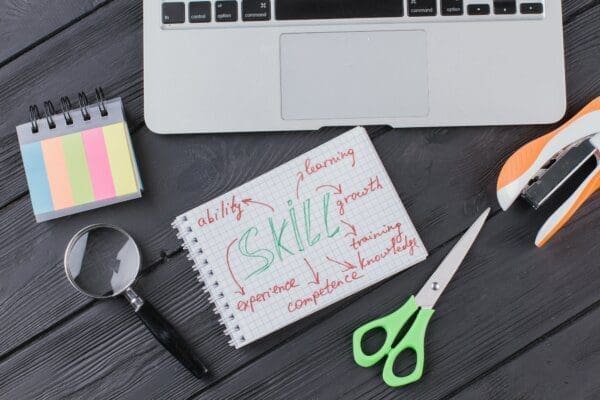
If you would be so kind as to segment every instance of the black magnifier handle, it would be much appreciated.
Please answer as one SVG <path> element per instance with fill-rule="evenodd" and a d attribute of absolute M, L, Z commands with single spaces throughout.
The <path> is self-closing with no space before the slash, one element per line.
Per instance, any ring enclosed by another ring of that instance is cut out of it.
<path fill-rule="evenodd" d="M 150 303 L 142 299 L 130 288 L 124 293 L 134 308 L 138 316 L 159 342 L 184 366 L 197 378 L 201 378 L 207 376 L 209 372 L 207 368 L 194 354 L 190 347 L 180 335 L 175 330 L 170 323 L 163 318 Z"/>

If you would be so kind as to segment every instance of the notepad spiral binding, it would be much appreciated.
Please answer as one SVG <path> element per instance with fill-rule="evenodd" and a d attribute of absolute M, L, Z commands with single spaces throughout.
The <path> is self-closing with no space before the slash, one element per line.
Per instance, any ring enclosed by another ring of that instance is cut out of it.
<path fill-rule="evenodd" d="M 33 134 L 38 133 L 40 128 L 38 121 L 45 118 L 49 130 L 56 129 L 56 124 L 54 117 L 62 113 L 67 126 L 73 125 L 74 121 L 71 112 L 77 110 L 72 107 L 72 104 L 68 96 L 63 96 L 60 100 L 61 106 L 58 114 L 51 100 L 44 101 L 44 116 L 43 118 L 37 105 L 30 105 L 29 109 L 31 128 Z M 86 94 L 83 91 L 78 94 L 79 105 L 79 109 L 82 115 L 84 121 L 89 121 L 92 117 L 88 109 L 90 105 Z M 108 117 L 108 111 L 105 104 L 105 98 L 103 90 L 100 86 L 95 89 L 96 104 L 99 109 L 101 117 Z"/>
<path fill-rule="evenodd" d="M 197 279 L 203 286 L 203 291 L 209 294 L 209 299 L 214 305 L 214 313 L 220 316 L 219 323 L 225 327 L 224 333 L 230 337 L 229 345 L 237 347 L 243 344 L 246 340 L 240 327 L 237 323 L 230 304 L 221 289 L 221 286 L 214 273 L 213 268 L 208 259 L 206 258 L 198 237 L 194 235 L 194 231 L 191 225 L 192 223 L 188 217 L 184 215 L 177 218 L 172 225 L 177 231 L 177 237 L 184 242 L 182 246 L 188 253 L 187 258 L 194 263 L 193 268 L 198 274 Z"/>

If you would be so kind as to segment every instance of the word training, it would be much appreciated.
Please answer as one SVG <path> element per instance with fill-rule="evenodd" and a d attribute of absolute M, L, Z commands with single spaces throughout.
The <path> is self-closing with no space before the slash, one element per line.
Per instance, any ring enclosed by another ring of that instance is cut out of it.
<path fill-rule="evenodd" d="M 384 250 L 369 258 L 362 257 L 360 251 L 357 252 L 360 268 L 364 269 L 370 266 L 381 262 L 389 256 L 394 255 L 399 255 L 403 253 L 406 253 L 412 257 L 419 246 L 417 238 L 407 236 L 404 232 L 400 231 L 390 239 L 390 243 Z"/>
<path fill-rule="evenodd" d="M 207 281 L 206 286 L 232 339 L 230 343 L 239 348 L 393 275 L 425 259 L 427 253 L 365 129 L 358 127 L 204 204 L 177 218 L 174 224 L 182 237 L 198 272 Z"/>
<path fill-rule="evenodd" d="M 387 224 L 382 229 L 374 232 L 372 230 L 368 235 L 359 237 L 358 239 L 355 237 L 352 238 L 350 246 L 355 250 L 359 250 L 361 246 L 367 243 L 377 239 L 391 232 L 396 232 L 396 236 L 402 233 L 401 229 L 402 225 L 399 221 L 393 225 Z"/>

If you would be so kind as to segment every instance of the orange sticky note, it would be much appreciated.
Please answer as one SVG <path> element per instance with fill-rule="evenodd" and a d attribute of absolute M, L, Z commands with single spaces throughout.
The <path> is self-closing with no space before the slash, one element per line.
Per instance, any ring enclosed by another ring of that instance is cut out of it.
<path fill-rule="evenodd" d="M 53 203 L 55 210 L 71 207 L 74 203 L 64 152 L 61 137 L 56 138 L 48 139 L 41 142 L 42 149 Z"/>

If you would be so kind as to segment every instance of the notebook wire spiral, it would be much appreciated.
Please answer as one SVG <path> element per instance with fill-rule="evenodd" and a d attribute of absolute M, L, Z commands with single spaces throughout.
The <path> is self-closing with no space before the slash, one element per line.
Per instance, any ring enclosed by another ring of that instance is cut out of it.
<path fill-rule="evenodd" d="M 103 88 L 97 87 L 95 91 L 95 103 L 91 104 L 83 91 L 78 94 L 78 103 L 73 104 L 68 96 L 62 96 L 57 109 L 51 100 L 44 101 L 42 113 L 36 104 L 29 105 L 29 122 L 18 125 L 16 129 L 35 219 L 41 222 L 141 197 L 143 188 L 121 98 L 105 99 Z"/>
<path fill-rule="evenodd" d="M 52 130 L 57 128 L 54 118 L 62 113 L 66 126 L 70 126 L 75 123 L 70 111 L 77 111 L 73 107 L 69 97 L 64 95 L 60 99 L 60 113 L 57 113 L 53 103 L 50 99 L 43 102 L 44 110 L 43 118 L 38 107 L 34 104 L 29 106 L 29 114 L 32 134 L 40 133 L 40 125 L 38 121 L 46 119 L 47 129 Z M 82 115 L 84 121 L 89 121 L 92 117 L 88 109 L 90 105 L 86 93 L 82 90 L 78 95 L 79 109 Z M 106 107 L 104 92 L 100 86 L 95 89 L 96 104 L 102 117 L 108 116 L 108 111 Z"/>
<path fill-rule="evenodd" d="M 425 259 L 427 253 L 365 129 L 357 127 L 229 191 L 174 218 L 173 225 L 177 235 L 181 239 L 205 292 L 209 294 L 232 345 L 241 348 Z"/>
<path fill-rule="evenodd" d="M 232 311 L 230 304 L 220 287 L 220 283 L 215 273 L 211 264 L 205 255 L 200 241 L 192 228 L 190 220 L 186 215 L 178 216 L 171 226 L 178 232 L 176 234 L 177 238 L 183 241 L 183 249 L 187 251 L 186 258 L 194 263 L 192 267 L 197 274 L 197 279 L 203 286 L 203 291 L 209 295 L 209 301 L 214 305 L 213 312 L 219 316 L 219 323 L 225 327 L 224 334 L 230 336 L 229 345 L 236 347 L 242 346 L 246 340 L 239 325 L 236 322 L 235 314 Z"/>

